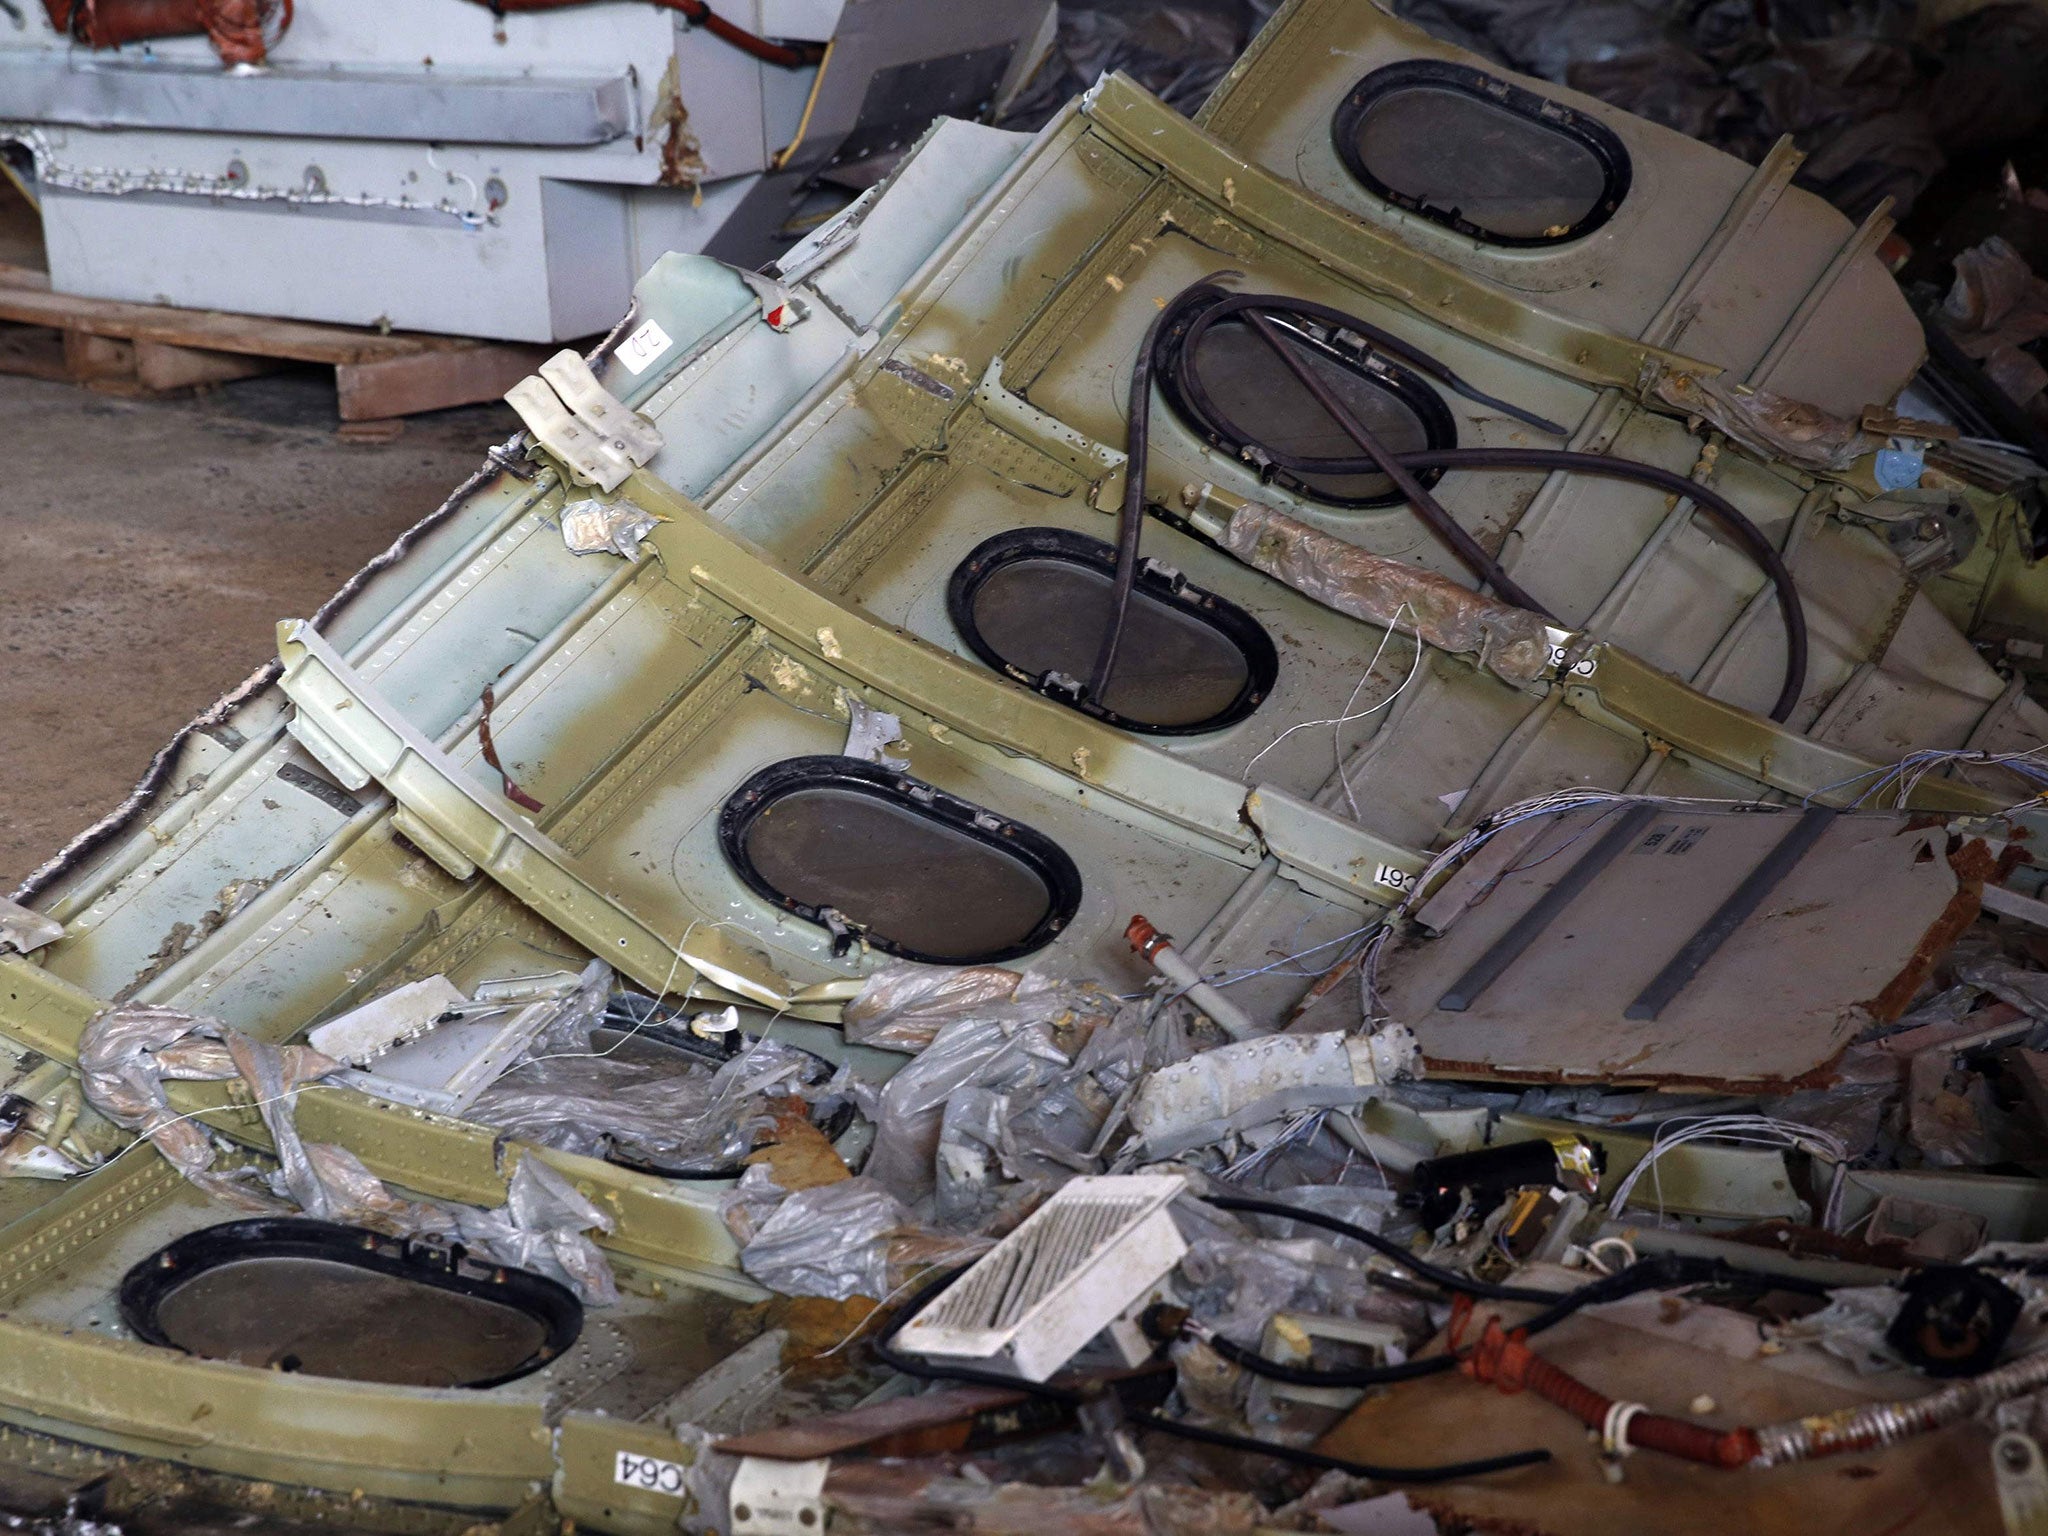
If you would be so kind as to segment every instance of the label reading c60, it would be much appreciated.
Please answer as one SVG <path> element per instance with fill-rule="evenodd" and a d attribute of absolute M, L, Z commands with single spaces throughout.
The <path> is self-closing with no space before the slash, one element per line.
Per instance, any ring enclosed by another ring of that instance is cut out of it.
<path fill-rule="evenodd" d="M 1587 677 L 1594 674 L 1597 664 L 1593 657 L 1585 656 L 1571 664 L 1565 675 L 1576 677 Z M 1554 669 L 1565 669 L 1569 653 L 1566 646 L 1552 643 L 1548 650 L 1548 665 Z"/>

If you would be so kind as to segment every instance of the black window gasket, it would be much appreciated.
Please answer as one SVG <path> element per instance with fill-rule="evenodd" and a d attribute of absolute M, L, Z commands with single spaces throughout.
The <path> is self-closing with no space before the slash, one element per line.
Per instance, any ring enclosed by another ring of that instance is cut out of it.
<path fill-rule="evenodd" d="M 122 1279 L 117 1300 L 123 1322 L 145 1343 L 186 1352 L 158 1326 L 158 1309 L 174 1290 L 216 1268 L 249 1260 L 300 1259 L 328 1261 L 492 1303 L 518 1311 L 542 1326 L 545 1341 L 531 1355 L 508 1373 L 461 1383 L 462 1388 L 476 1390 L 501 1385 L 540 1370 L 575 1345 L 583 1325 L 583 1307 L 572 1292 L 553 1279 L 525 1270 L 470 1260 L 461 1246 L 446 1248 L 334 1223 L 298 1217 L 260 1217 L 215 1225 L 186 1234 L 132 1267 Z"/>
<path fill-rule="evenodd" d="M 846 756 L 818 755 L 784 759 L 753 774 L 724 802 L 716 831 L 722 853 L 745 885 L 763 899 L 834 934 L 834 954 L 844 954 L 857 936 L 876 950 L 912 961 L 942 965 L 985 964 L 1018 958 L 1044 948 L 1067 926 L 1079 908 L 1083 888 L 1079 870 L 1065 850 L 1039 831 L 885 766 Z M 827 787 L 873 797 L 932 820 L 1023 863 L 1045 885 L 1049 911 L 1020 942 L 969 956 L 938 956 L 909 947 L 870 930 L 853 928 L 843 916 L 806 903 L 773 887 L 747 852 L 747 838 L 759 816 L 790 793 Z"/>
<path fill-rule="evenodd" d="M 1384 493 L 1365 497 L 1343 497 L 1313 486 L 1292 472 L 1264 461 L 1258 445 L 1241 441 L 1183 385 L 1183 364 L 1194 361 L 1184 357 L 1184 342 L 1189 329 L 1205 310 L 1229 296 L 1225 289 L 1201 283 L 1177 296 L 1163 318 L 1154 348 L 1154 378 L 1169 409 L 1213 447 L 1251 463 L 1262 481 L 1324 505 L 1355 509 L 1369 509 L 1406 504 L 1402 494 L 1390 485 Z M 1438 392 L 1421 375 L 1374 348 L 1372 341 L 1357 333 L 1347 334 L 1307 317 L 1295 317 L 1276 310 L 1266 316 L 1286 337 L 1332 360 L 1388 394 L 1413 414 L 1421 426 L 1426 450 L 1437 451 L 1457 447 L 1457 421 Z M 1435 468 L 1413 471 L 1425 488 L 1435 485 L 1446 471 Z"/>
<path fill-rule="evenodd" d="M 1607 223 L 1626 199 L 1632 182 L 1632 163 L 1624 142 L 1609 127 L 1586 113 L 1472 67 L 1440 60 L 1406 60 L 1383 66 L 1360 79 L 1332 116 L 1331 127 L 1335 150 L 1352 176 L 1377 198 L 1489 245 L 1513 248 L 1539 248 L 1566 244 L 1581 239 Z M 1555 234 L 1511 235 L 1492 232 L 1464 217 L 1456 208 L 1442 208 L 1389 187 L 1365 163 L 1358 149 L 1358 130 L 1369 108 L 1389 94 L 1418 87 L 1448 90 L 1508 110 L 1538 126 L 1571 139 L 1592 154 L 1602 169 L 1605 180 L 1599 202 L 1574 224 Z"/>
<path fill-rule="evenodd" d="M 1049 698 L 1132 733 L 1180 736 L 1213 733 L 1248 718 L 1271 692 L 1278 674 L 1278 652 L 1264 628 L 1250 613 L 1212 592 L 1187 582 L 1181 574 L 1151 559 L 1141 560 L 1134 589 L 1148 598 L 1192 616 L 1219 632 L 1244 657 L 1247 681 L 1227 707 L 1210 718 L 1182 725 L 1162 725 L 1128 719 L 1083 696 L 1085 680 L 1075 680 L 1071 687 L 1045 676 L 1034 675 L 1011 663 L 986 641 L 975 619 L 975 599 L 986 581 L 1008 565 L 1025 560 L 1053 560 L 1090 568 L 1114 579 L 1118 555 L 1113 545 L 1063 528 L 1037 527 L 1006 531 L 981 542 L 954 570 L 947 586 L 947 608 L 953 623 L 974 654 L 987 665 Z"/>

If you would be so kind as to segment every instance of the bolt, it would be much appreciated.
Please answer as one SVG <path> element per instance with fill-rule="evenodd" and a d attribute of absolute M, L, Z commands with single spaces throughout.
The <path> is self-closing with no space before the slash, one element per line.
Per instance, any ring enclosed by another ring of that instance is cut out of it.
<path fill-rule="evenodd" d="M 748 1504 L 740 1503 L 733 1506 L 732 1515 L 735 1522 L 748 1522 L 751 1518 L 752 1512 Z"/>
<path fill-rule="evenodd" d="M 2025 1441 L 2018 1439 L 2013 1439 L 2005 1442 L 2000 1448 L 2000 1457 L 2007 1470 L 2015 1473 L 2024 1471 L 2031 1465 L 2033 1457 L 2031 1449 Z"/>

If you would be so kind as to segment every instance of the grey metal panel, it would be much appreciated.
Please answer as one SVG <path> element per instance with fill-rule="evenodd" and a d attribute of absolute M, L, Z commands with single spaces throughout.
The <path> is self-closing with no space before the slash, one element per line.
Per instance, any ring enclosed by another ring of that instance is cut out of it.
<path fill-rule="evenodd" d="M 191 131 L 566 147 L 607 144 L 633 131 L 632 90 L 627 76 L 503 77 L 472 73 L 308 70 L 281 65 L 250 74 L 183 64 L 80 63 L 64 53 L 0 51 L 0 97 L 12 116 L 85 128 L 172 128 Z"/>

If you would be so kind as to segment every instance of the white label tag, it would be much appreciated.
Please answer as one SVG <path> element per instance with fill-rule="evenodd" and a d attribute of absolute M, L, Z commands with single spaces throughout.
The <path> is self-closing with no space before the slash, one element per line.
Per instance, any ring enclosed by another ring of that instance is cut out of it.
<path fill-rule="evenodd" d="M 1373 874 L 1376 883 L 1397 891 L 1406 891 L 1418 880 L 1418 875 L 1387 863 L 1380 863 Z"/>
<path fill-rule="evenodd" d="M 671 347 L 672 341 L 655 320 L 650 319 L 629 335 L 617 348 L 617 356 L 636 377 L 642 374 Z"/>
<path fill-rule="evenodd" d="M 615 1484 L 681 1498 L 685 1493 L 685 1469 L 681 1464 L 619 1450 L 616 1454 Z"/>
<path fill-rule="evenodd" d="M 1597 667 L 1597 661 L 1588 655 L 1572 663 L 1566 676 L 1587 677 L 1593 675 Z M 1548 654 L 1548 663 L 1553 668 L 1565 668 L 1569 653 L 1566 645 L 1550 644 Z"/>
<path fill-rule="evenodd" d="M 734 1473 L 728 1495 L 732 1536 L 813 1536 L 824 1528 L 826 1512 L 820 1498 L 831 1464 L 828 1458 L 796 1463 L 746 1456 Z"/>

